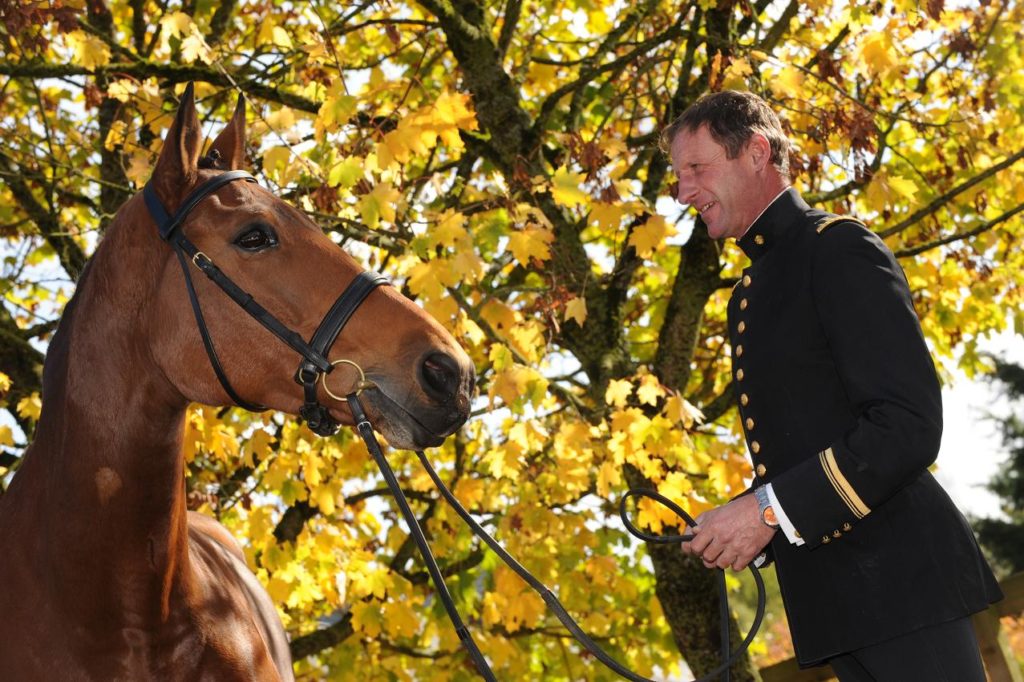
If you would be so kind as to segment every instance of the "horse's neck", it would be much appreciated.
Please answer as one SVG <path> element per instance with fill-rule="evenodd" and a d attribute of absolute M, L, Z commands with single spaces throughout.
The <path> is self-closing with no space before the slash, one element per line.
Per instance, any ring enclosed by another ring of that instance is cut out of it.
<path fill-rule="evenodd" d="M 88 618 L 91 611 L 113 602 L 129 613 L 150 604 L 163 604 L 187 565 L 187 533 L 181 446 L 185 404 L 148 360 L 148 345 L 140 338 L 139 283 L 130 281 L 132 272 L 117 272 L 109 248 L 99 254 L 70 304 L 48 354 L 44 379 L 43 406 L 35 440 L 4 501 L 24 523 L 26 558 L 55 590 L 75 599 L 73 608 Z M 143 620 L 160 615 L 136 613 Z"/>

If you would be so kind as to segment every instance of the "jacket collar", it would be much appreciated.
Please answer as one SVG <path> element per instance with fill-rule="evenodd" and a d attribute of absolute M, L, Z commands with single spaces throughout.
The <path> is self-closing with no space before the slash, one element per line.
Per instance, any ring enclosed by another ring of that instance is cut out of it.
<path fill-rule="evenodd" d="M 755 262 L 776 244 L 784 240 L 794 223 L 794 214 L 802 214 L 810 208 L 794 188 L 790 187 L 783 192 L 763 211 L 737 243 L 751 261 Z"/>

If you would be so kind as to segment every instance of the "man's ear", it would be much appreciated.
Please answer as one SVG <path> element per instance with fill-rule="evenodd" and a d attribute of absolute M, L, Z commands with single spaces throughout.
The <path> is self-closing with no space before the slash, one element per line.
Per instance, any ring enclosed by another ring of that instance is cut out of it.
<path fill-rule="evenodd" d="M 242 169 L 245 164 L 245 122 L 246 110 L 244 96 L 240 94 L 232 117 L 226 126 L 211 144 L 209 153 L 216 152 L 220 160 L 220 167 L 230 170 Z"/>
<path fill-rule="evenodd" d="M 195 181 L 198 171 L 198 160 L 201 149 L 201 132 L 196 113 L 194 97 L 194 85 L 190 82 L 182 93 L 176 117 L 168 132 L 151 178 L 154 188 L 168 210 L 176 206 L 184 193 Z"/>
<path fill-rule="evenodd" d="M 755 131 L 751 136 L 747 143 L 747 151 L 756 171 L 760 171 L 770 164 L 771 152 L 771 147 L 770 143 L 764 135 Z"/>

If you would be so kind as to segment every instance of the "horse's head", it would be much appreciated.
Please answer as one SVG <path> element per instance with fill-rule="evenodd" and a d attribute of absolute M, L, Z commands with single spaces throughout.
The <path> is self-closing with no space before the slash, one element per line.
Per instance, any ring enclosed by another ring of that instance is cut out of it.
<path fill-rule="evenodd" d="M 223 185 L 198 202 L 178 229 L 218 268 L 281 323 L 308 341 L 341 294 L 363 269 L 303 214 L 254 182 L 236 181 Z M 470 359 L 449 334 L 425 312 L 388 285 L 374 288 L 353 314 L 335 342 L 322 353 L 331 362 L 346 360 L 362 368 L 371 385 L 360 397 L 374 426 L 396 447 L 415 448 L 436 445 L 466 421 L 475 377 Z M 301 356 L 264 327 L 189 262 L 190 271 L 215 352 L 234 392 L 245 401 L 296 414 L 303 402 L 303 388 L 294 380 Z M 164 375 L 186 399 L 211 404 L 233 404 L 207 357 L 180 267 L 171 244 L 161 243 L 156 226 L 150 225 L 153 247 L 165 250 L 149 319 L 152 356 Z M 174 214 L 193 190 L 210 180 L 243 165 L 245 132 L 243 101 L 201 162 L 201 133 L 189 85 L 155 167 L 150 185 L 168 213 Z M 330 393 L 342 396 L 355 389 L 360 377 L 352 364 L 338 364 L 318 389 L 318 398 L 339 423 L 353 423 L 346 403 L 330 397 Z"/>

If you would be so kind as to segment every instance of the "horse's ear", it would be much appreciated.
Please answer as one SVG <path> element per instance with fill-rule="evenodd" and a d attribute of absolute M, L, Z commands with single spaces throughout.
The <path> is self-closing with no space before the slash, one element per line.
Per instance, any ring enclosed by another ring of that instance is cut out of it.
<path fill-rule="evenodd" d="M 246 109 L 244 96 L 239 94 L 235 111 L 230 121 L 213 142 L 208 153 L 217 152 L 221 161 L 221 166 L 230 170 L 242 170 L 245 163 L 245 125 Z"/>
<path fill-rule="evenodd" d="M 182 93 L 176 117 L 169 130 L 153 173 L 152 180 L 157 193 L 169 206 L 177 203 L 183 193 L 195 180 L 198 172 L 198 161 L 201 150 L 201 131 L 196 112 L 194 97 L 194 85 L 190 82 Z"/>

